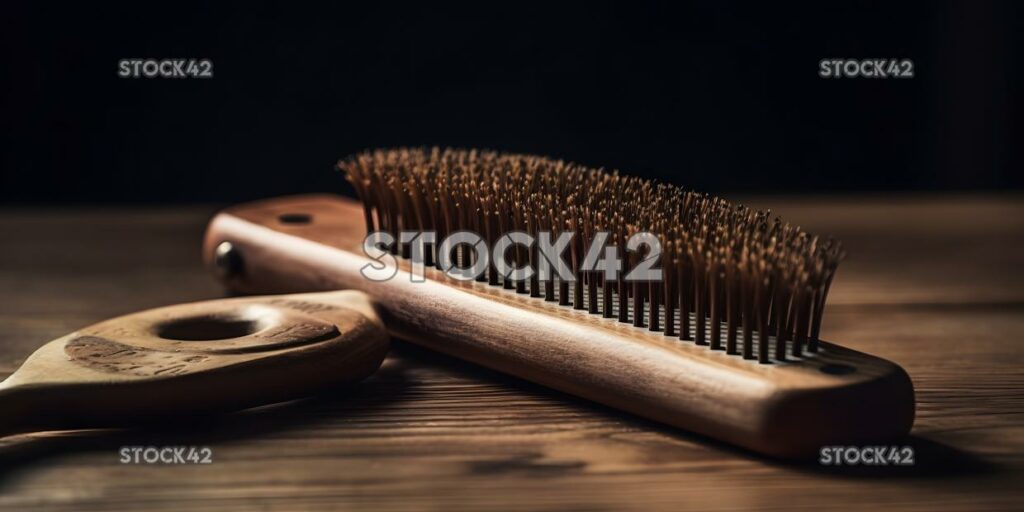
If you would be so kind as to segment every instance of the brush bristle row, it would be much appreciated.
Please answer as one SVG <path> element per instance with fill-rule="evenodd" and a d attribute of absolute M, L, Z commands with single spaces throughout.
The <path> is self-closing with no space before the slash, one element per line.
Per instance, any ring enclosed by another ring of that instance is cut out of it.
<path fill-rule="evenodd" d="M 338 163 L 363 202 L 367 232 L 435 231 L 439 240 L 459 229 L 478 232 L 490 246 L 506 232 L 523 231 L 537 237 L 538 231 L 576 232 L 565 258 L 577 270 L 596 232 L 611 232 L 610 241 L 627 260 L 626 269 L 632 268 L 642 256 L 625 250 L 628 237 L 639 231 L 653 232 L 661 242 L 662 281 L 625 282 L 624 272 L 607 282 L 599 272 L 576 271 L 576 284 L 552 279 L 542 283 L 536 274 L 526 282 L 503 281 L 492 266 L 480 280 L 624 322 L 764 363 L 802 354 L 803 350 L 816 351 L 825 300 L 843 250 L 838 242 L 813 236 L 771 215 L 714 197 L 668 185 L 544 157 L 486 151 L 431 148 L 379 150 L 360 153 Z M 539 254 L 516 245 L 508 254 L 511 261 L 536 266 Z M 437 254 L 426 254 L 426 264 L 435 265 Z M 396 252 L 408 258 L 408 247 L 396 247 Z"/>

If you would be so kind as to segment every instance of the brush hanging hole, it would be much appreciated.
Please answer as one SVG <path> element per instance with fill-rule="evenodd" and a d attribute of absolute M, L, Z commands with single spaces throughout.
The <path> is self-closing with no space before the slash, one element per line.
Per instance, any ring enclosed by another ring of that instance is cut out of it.
<path fill-rule="evenodd" d="M 297 225 L 310 224 L 312 221 L 312 215 L 307 213 L 285 213 L 278 216 L 279 222 L 283 224 Z"/>

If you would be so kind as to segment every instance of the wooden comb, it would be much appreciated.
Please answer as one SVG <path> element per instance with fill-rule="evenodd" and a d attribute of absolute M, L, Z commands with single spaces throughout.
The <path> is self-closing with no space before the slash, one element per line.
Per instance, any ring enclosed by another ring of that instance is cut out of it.
<path fill-rule="evenodd" d="M 306 397 L 324 388 L 356 382 L 375 372 L 388 350 L 389 338 L 366 295 L 356 291 L 336 291 L 328 293 L 225 299 L 177 305 L 130 314 L 89 326 L 46 344 L 30 356 L 19 369 L 0 384 L 0 436 L 35 431 L 129 426 L 175 417 L 236 410 Z"/>
<path fill-rule="evenodd" d="M 388 281 L 369 281 L 359 271 L 370 262 L 361 249 L 372 214 L 357 202 L 328 194 L 278 198 L 236 206 L 219 213 L 208 226 L 204 247 L 205 262 L 231 290 L 246 293 L 284 293 L 342 289 L 364 290 L 380 308 L 386 328 L 397 336 L 447 354 L 626 411 L 773 456 L 802 458 L 816 454 L 822 446 L 856 444 L 896 439 L 908 433 L 914 419 L 914 394 L 909 376 L 895 363 L 815 339 L 814 351 L 767 363 L 648 329 L 643 323 L 603 317 L 583 308 L 547 301 L 537 293 L 475 281 L 455 281 L 433 268 L 425 268 L 426 282 L 412 282 L 409 261 L 399 258 L 398 273 Z"/>

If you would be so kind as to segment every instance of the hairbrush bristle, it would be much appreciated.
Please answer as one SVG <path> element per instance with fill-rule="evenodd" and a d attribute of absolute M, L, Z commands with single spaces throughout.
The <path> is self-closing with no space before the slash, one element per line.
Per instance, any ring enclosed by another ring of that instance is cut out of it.
<path fill-rule="evenodd" d="M 636 325 L 765 363 L 785 360 L 787 352 L 799 357 L 805 348 L 815 352 L 828 288 L 844 252 L 838 242 L 813 236 L 772 216 L 770 211 L 758 211 L 714 197 L 673 186 L 544 157 L 486 151 L 431 148 L 378 150 L 357 154 L 339 163 L 363 203 L 368 232 L 436 231 L 439 240 L 456 231 L 472 230 L 492 244 L 506 232 L 523 231 L 535 236 L 541 231 L 577 233 L 566 252 L 576 269 L 597 232 L 611 232 L 610 243 L 634 265 L 641 256 L 625 251 L 628 236 L 641 231 L 651 232 L 661 240 L 662 281 L 628 282 L 622 275 L 606 282 L 599 272 L 576 271 L 576 286 L 553 278 L 543 283 L 536 273 L 527 281 L 503 281 L 492 266 L 482 278 L 490 283 Z M 517 245 L 508 252 L 514 262 L 536 264 L 539 254 Z M 438 257 L 428 253 L 425 262 L 430 266 Z M 408 247 L 395 249 L 408 257 Z"/>

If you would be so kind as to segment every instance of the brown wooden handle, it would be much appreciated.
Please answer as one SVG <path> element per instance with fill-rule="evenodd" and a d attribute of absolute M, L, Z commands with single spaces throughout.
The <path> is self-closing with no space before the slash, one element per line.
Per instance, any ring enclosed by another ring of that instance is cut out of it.
<path fill-rule="evenodd" d="M 157 421 L 170 417 L 230 411 L 306 397 L 327 387 L 357 382 L 373 373 L 383 361 L 390 340 L 366 295 L 353 291 L 338 291 L 330 293 L 225 299 L 163 307 L 104 321 L 50 342 L 32 354 L 16 372 L 0 384 L 0 435 L 40 430 L 105 427 Z"/>
<path fill-rule="evenodd" d="M 395 334 L 424 346 L 576 395 L 767 454 L 784 457 L 803 457 L 815 454 L 821 446 L 887 440 L 907 434 L 914 419 L 914 398 L 911 380 L 899 365 L 825 342 L 819 352 L 791 362 L 764 365 L 631 326 L 477 282 L 455 282 L 428 267 L 426 283 L 413 282 L 404 266 L 392 280 L 377 282 L 363 278 L 359 270 L 370 261 L 358 250 L 364 235 L 362 207 L 351 201 L 331 196 L 304 196 L 276 199 L 234 207 L 216 216 L 207 231 L 204 254 L 209 265 L 232 290 L 249 293 L 312 291 L 342 288 L 363 290 L 380 306 L 386 326 Z"/>

